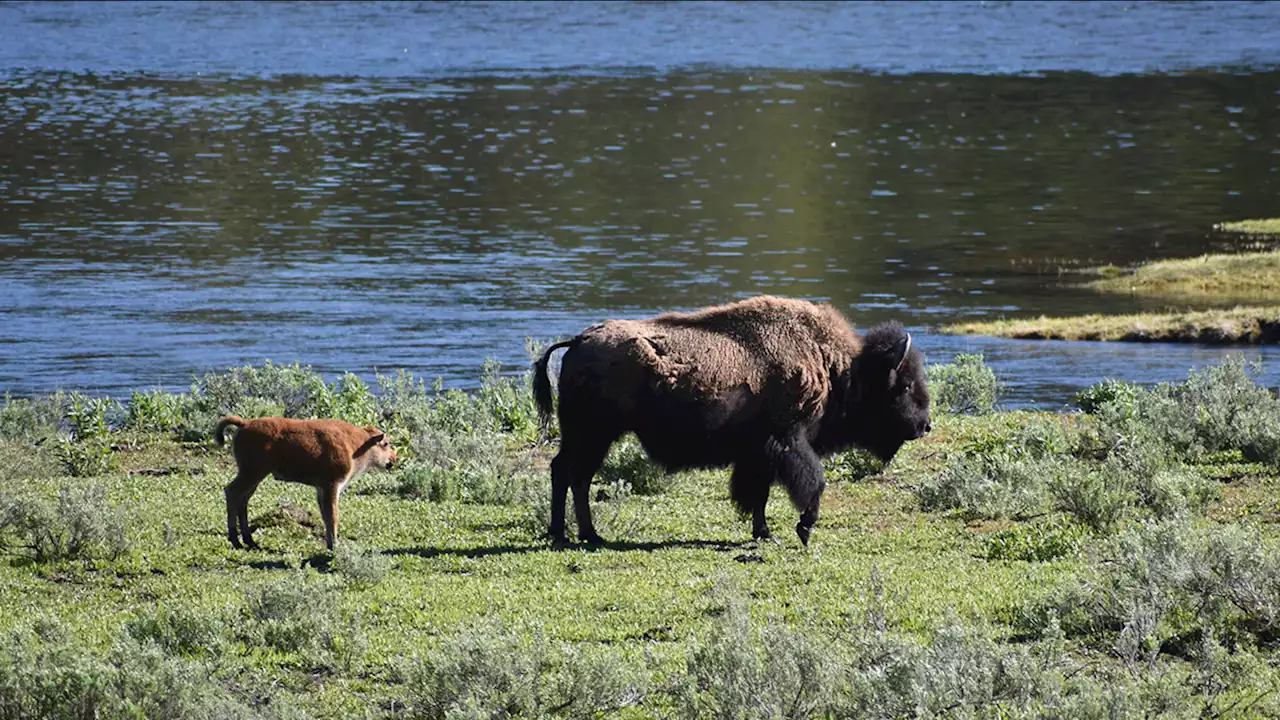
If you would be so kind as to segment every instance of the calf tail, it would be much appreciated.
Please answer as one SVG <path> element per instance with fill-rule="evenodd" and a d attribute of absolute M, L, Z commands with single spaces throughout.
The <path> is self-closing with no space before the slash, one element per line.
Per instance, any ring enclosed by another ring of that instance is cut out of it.
<path fill-rule="evenodd" d="M 223 417 L 216 426 L 213 435 L 217 444 L 221 446 L 225 444 L 224 435 L 225 428 L 229 425 L 234 425 L 238 427 L 244 427 L 247 421 L 237 416 L 229 415 Z"/>
<path fill-rule="evenodd" d="M 581 342 L 581 335 L 569 340 L 553 344 L 546 349 L 540 358 L 534 365 L 534 371 L 532 380 L 534 396 L 538 411 L 539 422 L 544 432 L 549 427 L 552 415 L 553 403 L 549 376 L 547 370 L 551 354 L 556 350 L 563 347 L 573 347 Z"/>

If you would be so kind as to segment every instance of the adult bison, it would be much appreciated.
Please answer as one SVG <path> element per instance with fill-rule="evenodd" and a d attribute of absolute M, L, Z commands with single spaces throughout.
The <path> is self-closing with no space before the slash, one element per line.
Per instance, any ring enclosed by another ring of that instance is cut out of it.
<path fill-rule="evenodd" d="M 552 462 L 552 512 L 549 533 L 554 541 L 565 542 L 565 503 L 571 486 L 580 540 L 593 545 L 603 542 L 593 527 L 588 495 L 590 483 L 612 444 L 625 432 L 634 431 L 649 457 L 669 469 L 733 466 L 729 494 L 743 513 L 752 513 L 754 538 L 769 538 L 765 509 L 771 484 L 784 486 L 801 515 L 795 530 L 807 546 L 825 484 L 820 456 L 857 444 L 888 462 L 905 442 L 929 432 L 929 399 L 920 351 L 911 347 L 911 336 L 896 322 L 880 324 L 861 337 L 833 307 L 798 300 L 761 296 L 688 314 L 672 313 L 645 320 L 612 320 L 587 328 L 581 335 L 548 348 L 534 366 L 533 388 L 542 421 L 548 422 L 553 404 L 547 366 L 552 351 L 566 346 L 559 382 L 560 451 Z"/>

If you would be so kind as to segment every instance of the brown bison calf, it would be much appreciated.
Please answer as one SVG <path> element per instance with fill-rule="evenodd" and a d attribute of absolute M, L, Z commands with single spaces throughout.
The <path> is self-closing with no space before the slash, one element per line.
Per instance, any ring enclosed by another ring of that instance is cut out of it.
<path fill-rule="evenodd" d="M 825 484 L 820 456 L 858 444 L 888 462 L 905 441 L 921 437 L 930 430 L 929 403 L 921 353 L 912 347 L 910 335 L 896 322 L 875 326 L 864 336 L 857 335 L 839 312 L 829 306 L 765 295 L 688 314 L 672 313 L 645 320 L 612 320 L 590 327 L 579 336 L 548 348 L 534 367 L 534 393 L 544 424 L 553 408 L 547 366 L 552 351 L 566 346 L 559 382 L 560 451 L 552 462 L 552 512 L 549 533 L 555 542 L 565 542 L 565 503 L 571 487 L 580 540 L 594 544 L 603 542 L 593 527 L 588 495 L 590 483 L 614 441 L 629 430 L 637 436 L 649 457 L 669 469 L 733 466 L 729 493 L 741 512 L 752 514 L 754 538 L 770 537 L 764 511 L 772 483 L 784 486 L 801 515 L 795 530 L 807 546 Z"/>
<path fill-rule="evenodd" d="M 247 510 L 248 501 L 264 478 L 271 473 L 280 481 L 305 484 L 316 488 L 319 507 L 325 526 L 325 541 L 328 549 L 333 550 L 338 524 L 338 498 L 351 478 L 372 467 L 391 468 L 398 457 L 383 433 L 373 426 L 361 428 L 340 420 L 302 420 L 268 417 L 248 421 L 236 416 L 225 416 L 216 426 L 214 437 L 219 445 L 224 445 L 224 430 L 229 424 L 242 428 L 233 436 L 232 446 L 238 469 L 236 477 L 225 489 L 227 516 L 227 537 L 235 548 L 246 546 L 252 549 L 259 548 L 251 536 Z"/>

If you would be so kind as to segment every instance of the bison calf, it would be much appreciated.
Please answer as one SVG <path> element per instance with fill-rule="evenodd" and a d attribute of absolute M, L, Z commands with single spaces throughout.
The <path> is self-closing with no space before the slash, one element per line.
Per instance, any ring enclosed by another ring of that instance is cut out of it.
<path fill-rule="evenodd" d="M 560 451 L 552 462 L 552 511 L 549 534 L 557 542 L 565 542 L 565 503 L 571 487 L 581 541 L 601 543 L 592 523 L 588 488 L 614 440 L 633 431 L 650 457 L 668 469 L 733 466 L 729 491 L 736 506 L 753 517 L 753 537 L 769 538 L 765 509 L 771 484 L 783 485 L 801 515 L 795 530 L 807 546 L 825 484 L 820 456 L 857 444 L 889 461 L 905 441 L 921 437 L 931 428 L 922 356 L 901 324 L 886 322 L 860 337 L 834 307 L 796 300 L 762 296 L 689 314 L 672 313 L 645 320 L 612 320 L 590 327 L 578 337 L 550 346 L 534 366 L 534 393 L 544 424 L 553 408 L 547 366 L 552 351 L 566 346 L 559 382 Z"/>
<path fill-rule="evenodd" d="M 235 548 L 247 547 L 257 549 L 257 544 L 252 538 L 247 513 L 248 501 L 264 478 L 271 473 L 280 481 L 305 484 L 316 488 L 319 507 L 325 526 L 325 546 L 332 551 L 337 533 L 339 495 L 352 478 L 371 467 L 391 468 L 398 457 L 383 433 L 373 426 L 361 428 L 340 420 L 301 420 L 271 417 L 247 421 L 237 416 L 226 416 L 215 426 L 214 439 L 223 446 L 225 428 L 232 424 L 241 428 L 234 436 L 232 446 L 238 469 L 236 477 L 225 489 L 227 516 L 227 537 Z"/>

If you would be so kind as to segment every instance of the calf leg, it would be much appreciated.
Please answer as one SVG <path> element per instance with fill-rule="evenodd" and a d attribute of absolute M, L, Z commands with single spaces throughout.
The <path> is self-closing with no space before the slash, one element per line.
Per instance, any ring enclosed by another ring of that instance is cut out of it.
<path fill-rule="evenodd" d="M 325 527 L 325 543 L 328 550 L 333 551 L 337 534 L 338 522 L 338 501 L 341 485 L 337 483 L 320 485 L 316 489 L 319 508 Z"/>
<path fill-rule="evenodd" d="M 252 549 L 258 549 L 257 543 L 253 541 L 247 517 L 247 504 L 261 482 L 265 478 L 265 474 L 241 470 L 233 480 L 224 489 L 227 517 L 227 536 L 234 548 L 239 549 L 246 546 Z M 245 540 L 242 546 L 241 537 Z"/>
<path fill-rule="evenodd" d="M 791 434 L 783 440 L 772 438 L 766 443 L 766 451 L 778 482 L 786 487 L 794 505 L 802 513 L 795 530 L 803 544 L 807 546 L 813 526 L 818 521 L 820 500 L 826 485 L 821 460 L 801 432 Z"/>

